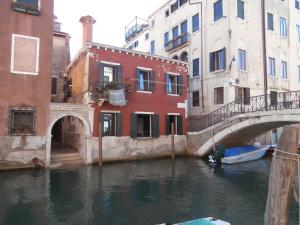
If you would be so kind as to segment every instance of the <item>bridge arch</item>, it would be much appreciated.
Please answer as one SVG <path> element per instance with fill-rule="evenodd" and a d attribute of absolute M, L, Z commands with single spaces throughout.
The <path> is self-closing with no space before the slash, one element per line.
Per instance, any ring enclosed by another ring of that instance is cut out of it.
<path fill-rule="evenodd" d="M 230 119 L 230 122 L 226 121 L 227 125 L 223 123 L 217 124 L 216 126 L 210 127 L 202 131 L 198 132 L 192 132 L 188 134 L 190 137 L 195 136 L 192 138 L 200 140 L 202 139 L 202 143 L 194 150 L 198 156 L 204 156 L 210 154 L 213 149 L 213 146 L 220 143 L 227 145 L 236 145 L 245 143 L 250 141 L 256 137 L 265 133 L 273 129 L 287 125 L 293 124 L 300 123 L 300 109 L 295 109 L 293 110 L 282 110 L 281 112 L 275 111 L 271 112 L 251 113 L 236 116 Z M 226 127 L 223 130 L 222 126 Z"/>
<path fill-rule="evenodd" d="M 82 151 L 83 159 L 84 163 L 88 163 L 87 149 L 87 141 L 92 135 L 92 130 L 87 118 L 84 117 L 87 117 L 77 113 L 70 110 L 63 112 L 58 112 L 54 115 L 53 116 L 48 126 L 47 132 L 46 149 L 46 158 L 45 156 L 46 162 L 46 167 L 49 167 L 51 164 L 51 155 L 52 135 L 52 131 L 55 124 L 60 120 L 68 117 L 72 117 L 78 119 L 83 125 L 84 131 L 83 135 L 84 139 L 84 144 L 81 150 Z"/>

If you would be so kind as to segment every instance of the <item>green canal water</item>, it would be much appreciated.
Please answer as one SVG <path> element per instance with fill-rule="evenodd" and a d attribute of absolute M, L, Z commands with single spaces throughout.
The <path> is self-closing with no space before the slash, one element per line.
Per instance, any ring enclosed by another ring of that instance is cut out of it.
<path fill-rule="evenodd" d="M 267 195 L 270 160 L 266 159 L 238 165 L 213 168 L 207 163 L 201 160 L 186 158 L 181 158 L 173 162 L 167 159 L 163 160 L 134 162 L 105 165 L 102 170 L 95 166 L 47 171 L 23 171 L 0 173 L 0 224 L 7 225 L 118 225 L 152 225 L 164 222 L 178 222 L 201 217 L 213 216 L 229 221 L 233 225 L 262 225 Z M 292 198 L 289 225 L 298 225 L 298 206 Z"/>

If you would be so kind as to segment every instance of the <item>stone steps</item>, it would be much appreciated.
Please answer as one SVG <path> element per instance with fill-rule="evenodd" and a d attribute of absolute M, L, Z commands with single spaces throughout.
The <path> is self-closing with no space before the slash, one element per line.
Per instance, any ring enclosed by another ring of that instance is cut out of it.
<path fill-rule="evenodd" d="M 71 163 L 81 163 L 81 161 L 80 154 L 78 153 L 66 153 L 64 154 L 53 154 L 51 157 L 51 163 L 64 163 L 62 164 Z"/>

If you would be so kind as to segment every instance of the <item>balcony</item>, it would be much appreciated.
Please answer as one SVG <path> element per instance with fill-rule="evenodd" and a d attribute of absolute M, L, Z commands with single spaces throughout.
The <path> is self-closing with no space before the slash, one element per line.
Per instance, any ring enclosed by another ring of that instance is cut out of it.
<path fill-rule="evenodd" d="M 147 20 L 141 19 L 137 17 L 129 24 L 129 25 L 125 27 L 125 41 L 127 42 L 134 38 L 134 37 L 148 27 L 149 25 Z"/>
<path fill-rule="evenodd" d="M 172 40 L 167 43 L 166 42 L 165 49 L 168 52 L 178 48 L 188 43 L 189 39 L 189 33 L 184 33 Z"/>
<path fill-rule="evenodd" d="M 21 2 L 12 2 L 12 9 L 15 11 L 19 12 L 33 15 L 38 16 L 40 15 L 40 11 L 38 5 L 39 4 L 32 4 Z"/>

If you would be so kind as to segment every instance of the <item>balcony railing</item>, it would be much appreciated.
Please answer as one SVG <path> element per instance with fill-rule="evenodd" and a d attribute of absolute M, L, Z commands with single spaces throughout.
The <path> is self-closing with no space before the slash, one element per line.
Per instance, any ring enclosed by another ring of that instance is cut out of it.
<path fill-rule="evenodd" d="M 89 89 L 90 98 L 94 101 L 96 102 L 103 101 L 103 100 L 106 101 L 109 99 L 109 90 L 118 90 L 124 88 L 125 96 L 129 92 L 130 86 L 129 84 L 117 82 L 109 82 L 101 81 L 98 81 L 91 83 Z"/>
<path fill-rule="evenodd" d="M 188 43 L 189 39 L 189 33 L 184 33 L 179 36 L 175 38 L 167 43 L 166 42 L 165 49 L 166 51 L 170 51 L 179 47 L 187 43 Z"/>
<path fill-rule="evenodd" d="M 19 2 L 12 2 L 12 9 L 15 11 L 29 14 L 33 15 L 38 16 L 40 15 L 40 11 L 38 5 L 25 3 Z"/>

